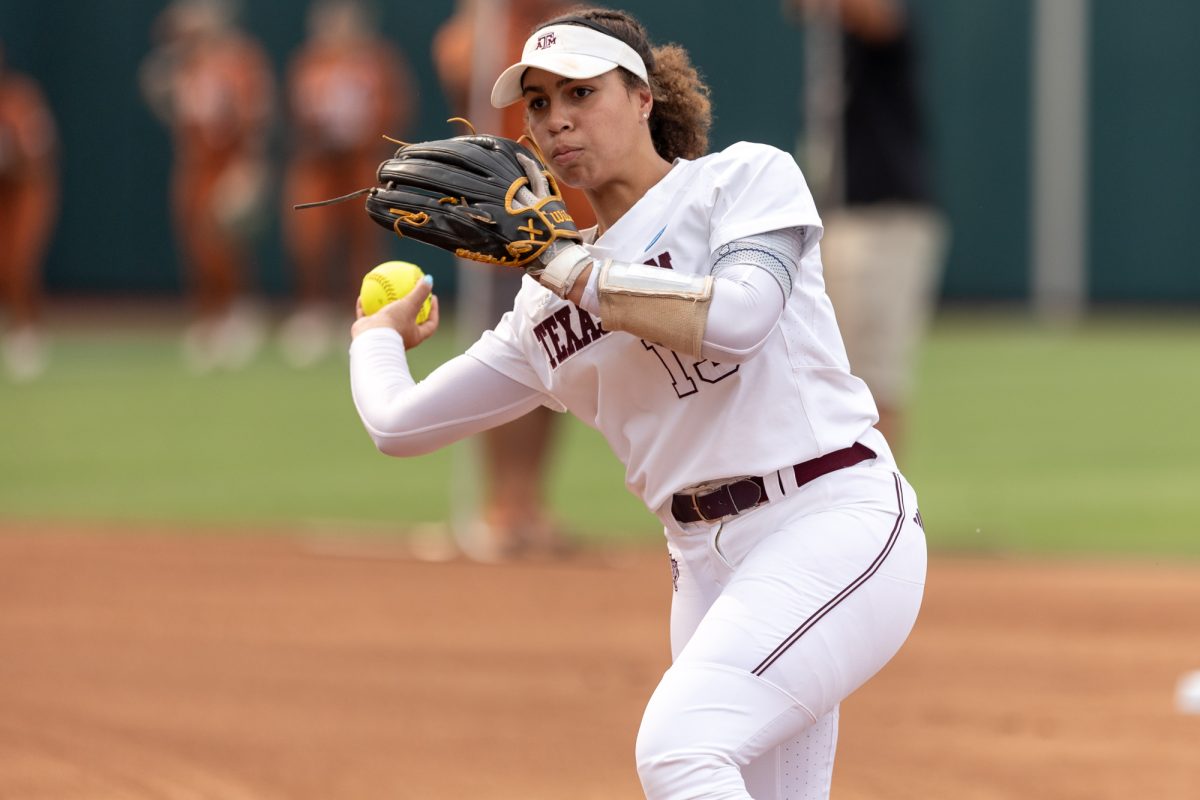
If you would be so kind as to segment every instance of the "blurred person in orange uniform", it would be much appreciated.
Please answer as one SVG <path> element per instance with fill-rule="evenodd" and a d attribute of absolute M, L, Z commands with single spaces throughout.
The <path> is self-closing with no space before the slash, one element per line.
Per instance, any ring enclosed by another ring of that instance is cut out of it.
<path fill-rule="evenodd" d="M 284 228 L 288 255 L 293 272 L 297 307 L 282 327 L 280 344 L 288 361 L 299 368 L 312 365 L 329 353 L 333 339 L 333 309 L 352 305 L 363 275 L 382 259 L 384 241 L 371 226 L 363 224 L 360 205 L 347 203 L 327 207 L 322 214 L 298 215 L 290 212 L 292 204 L 344 194 L 372 180 L 379 164 L 396 148 L 381 136 L 402 139 L 413 123 L 416 97 L 411 69 L 399 50 L 376 33 L 374 9 L 364 0 L 315 0 L 308 9 L 308 39 L 291 59 L 286 76 L 286 94 L 289 116 L 290 157 L 286 168 Z"/>
<path fill-rule="evenodd" d="M 189 275 L 189 290 L 195 304 L 195 320 L 185 336 L 184 353 L 189 366 L 199 372 L 244 366 L 256 353 L 265 333 L 261 317 L 247 297 L 253 268 L 253 239 L 264 221 L 268 177 L 266 151 L 274 104 L 274 80 L 265 50 L 236 24 L 236 8 L 231 0 L 176 0 L 162 13 L 155 26 L 156 47 L 146 59 L 141 72 L 142 89 L 152 110 L 171 130 L 175 151 L 171 195 L 176 232 Z"/>
<path fill-rule="evenodd" d="M 546 506 L 545 487 L 555 430 L 555 411 L 542 407 L 506 425 L 480 433 L 482 444 L 484 495 L 480 517 L 467 532 L 459 532 L 459 542 L 468 556 L 487 561 L 529 555 L 552 555 L 564 551 L 568 543 Z M 449 104 L 454 113 L 467 118 L 474 56 L 478 52 L 474 39 L 479 3 L 489 0 L 459 0 L 454 14 L 438 29 L 433 42 L 433 60 Z M 503 51 L 496 55 L 496 71 L 520 59 L 522 48 L 531 30 L 541 21 L 572 5 L 564 0 L 509 0 L 498 7 L 505 11 L 497 20 L 495 41 L 503 43 Z M 506 311 L 510 310 L 524 274 L 519 270 L 496 268 L 488 325 L 495 325 Z M 595 215 L 583 193 L 562 183 L 558 184 L 579 230 L 595 225 Z M 515 104 L 500 110 L 499 130 L 478 130 L 517 140 L 526 130 L 524 105 Z M 489 92 L 495 73 L 488 74 L 487 87 Z"/>
<path fill-rule="evenodd" d="M 806 60 L 814 74 L 808 75 L 810 105 L 805 134 L 810 140 L 809 167 L 825 226 L 821 247 L 826 288 L 833 303 L 853 373 L 866 382 L 875 399 L 880 417 L 878 425 L 898 457 L 903 455 L 908 406 L 914 388 L 917 352 L 933 313 L 949 234 L 948 223 L 934 201 L 927 125 L 919 75 L 920 40 L 907 0 L 784 0 L 785 9 L 826 38 L 814 42 L 823 52 Z M 811 148 L 814 135 L 824 146 Z"/>
<path fill-rule="evenodd" d="M 0 308 L 6 312 L 5 328 L 0 329 L 0 352 L 6 372 L 15 382 L 35 379 L 45 368 L 46 348 L 40 328 L 41 316 L 42 267 L 58 206 L 57 128 L 39 85 L 32 78 L 6 69 L 3 46 L 0 42 L 0 214 Z"/>

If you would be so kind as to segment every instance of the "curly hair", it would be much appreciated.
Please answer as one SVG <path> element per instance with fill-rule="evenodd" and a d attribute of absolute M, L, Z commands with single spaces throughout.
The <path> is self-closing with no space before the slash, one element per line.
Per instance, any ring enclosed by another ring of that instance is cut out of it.
<path fill-rule="evenodd" d="M 552 25 L 575 24 L 597 29 L 622 41 L 636 51 L 646 65 L 650 88 L 654 103 L 649 121 L 652 140 L 659 155 L 670 162 L 676 158 L 695 159 L 706 154 L 708 149 L 708 135 L 712 121 L 710 91 L 683 47 L 673 44 L 658 46 L 652 45 L 645 27 L 627 11 L 582 6 L 535 26 L 535 31 Z M 627 87 L 632 90 L 646 85 L 639 77 L 623 67 L 618 68 Z"/>

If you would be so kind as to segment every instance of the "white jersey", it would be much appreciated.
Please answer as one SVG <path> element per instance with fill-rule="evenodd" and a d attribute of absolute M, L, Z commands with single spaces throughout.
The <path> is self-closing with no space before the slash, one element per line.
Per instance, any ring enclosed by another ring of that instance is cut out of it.
<path fill-rule="evenodd" d="M 808 188 L 792 156 L 762 144 L 740 143 L 695 161 L 677 160 L 669 173 L 651 189 L 590 248 L 597 257 L 650 264 L 688 274 L 709 274 L 716 249 L 733 240 L 778 229 L 803 228 L 806 234 L 800 269 L 780 320 L 761 350 L 742 364 L 720 364 L 683 355 L 625 332 L 604 330 L 599 319 L 526 278 L 511 311 L 467 353 L 505 375 L 546 395 L 545 405 L 572 413 L 600 431 L 626 468 L 626 484 L 653 511 L 660 513 L 675 492 L 696 484 L 731 477 L 763 474 L 848 446 L 870 434 L 878 415 L 867 386 L 851 374 L 830 301 L 824 291 L 819 249 L 821 223 Z"/>

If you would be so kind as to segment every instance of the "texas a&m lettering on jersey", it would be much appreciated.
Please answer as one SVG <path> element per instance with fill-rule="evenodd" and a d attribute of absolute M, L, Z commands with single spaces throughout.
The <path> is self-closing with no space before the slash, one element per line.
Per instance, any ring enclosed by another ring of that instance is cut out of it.
<path fill-rule="evenodd" d="M 562 306 L 549 316 L 537 323 L 533 330 L 553 369 L 569 358 L 600 339 L 610 332 L 602 328 L 600 321 L 591 316 L 588 312 L 573 304 L 569 303 Z"/>
<path fill-rule="evenodd" d="M 566 360 L 601 338 L 609 332 L 602 327 L 602 323 L 588 312 L 573 304 L 565 304 L 534 326 L 534 333 L 552 368 L 556 369 Z M 647 265 L 671 269 L 671 257 L 667 251 L 646 261 Z"/>

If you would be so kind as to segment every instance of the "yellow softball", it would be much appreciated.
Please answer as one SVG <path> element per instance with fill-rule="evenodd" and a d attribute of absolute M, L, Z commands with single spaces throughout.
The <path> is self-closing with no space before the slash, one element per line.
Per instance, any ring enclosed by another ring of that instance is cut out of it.
<path fill-rule="evenodd" d="M 378 265 L 364 276 L 360 293 L 360 299 L 364 315 L 372 315 L 385 305 L 406 296 L 425 275 L 418 265 L 403 261 L 388 261 Z M 431 301 L 428 297 L 418 313 L 416 320 L 418 324 L 425 322 L 429 317 Z"/>

